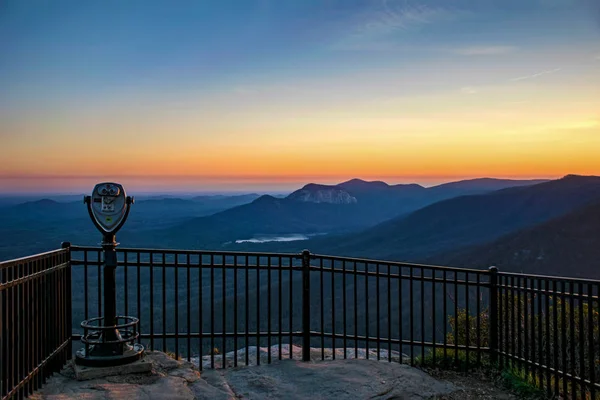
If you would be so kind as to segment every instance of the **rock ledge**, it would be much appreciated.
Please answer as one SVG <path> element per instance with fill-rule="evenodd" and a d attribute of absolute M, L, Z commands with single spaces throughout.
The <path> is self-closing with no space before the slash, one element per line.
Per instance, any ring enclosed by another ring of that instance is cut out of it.
<path fill-rule="evenodd" d="M 129 400 L 142 399 L 281 399 L 381 399 L 424 399 L 447 395 L 458 390 L 453 384 L 433 378 L 421 370 L 397 363 L 384 361 L 350 359 L 303 362 L 295 360 L 282 360 L 266 365 L 199 371 L 193 363 L 173 359 L 161 352 L 148 352 L 146 358 L 152 361 L 154 367 L 151 373 L 108 377 L 80 382 L 75 379 L 72 366 L 68 365 L 61 373 L 52 377 L 42 389 L 30 397 L 34 399 L 62 400 L 67 399 L 107 399 L 124 398 Z"/>

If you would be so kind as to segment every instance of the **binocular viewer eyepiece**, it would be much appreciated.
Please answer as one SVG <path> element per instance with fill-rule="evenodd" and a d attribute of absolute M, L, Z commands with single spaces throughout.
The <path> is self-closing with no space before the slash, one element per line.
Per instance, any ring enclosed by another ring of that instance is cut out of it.
<path fill-rule="evenodd" d="M 94 224 L 100 232 L 106 235 L 115 234 L 123 225 L 128 216 L 130 207 L 134 202 L 134 198 L 127 196 L 122 185 L 117 183 L 106 182 L 97 184 L 94 188 L 91 196 L 84 196 L 84 203 L 87 204 L 89 214 Z"/>

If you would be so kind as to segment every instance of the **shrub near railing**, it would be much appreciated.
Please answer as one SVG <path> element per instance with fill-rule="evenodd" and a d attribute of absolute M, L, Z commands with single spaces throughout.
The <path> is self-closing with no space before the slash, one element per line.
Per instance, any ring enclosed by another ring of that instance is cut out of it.
<path fill-rule="evenodd" d="M 499 312 L 499 320 L 505 322 L 497 327 L 503 334 L 498 344 L 500 356 L 497 363 L 492 365 L 489 357 L 484 357 L 481 365 L 476 362 L 477 354 L 470 354 L 468 363 L 466 350 L 436 349 L 436 357 L 430 352 L 421 364 L 428 367 L 475 369 L 482 367 L 492 372 L 500 370 L 502 379 L 520 393 L 526 395 L 538 395 L 542 392 L 549 397 L 556 396 L 577 399 L 600 399 L 595 379 L 600 376 L 600 310 L 596 296 L 580 296 L 579 302 L 569 292 L 559 291 L 548 297 L 548 308 L 545 307 L 546 301 L 544 293 L 528 294 L 499 294 L 499 304 L 503 304 Z M 448 344 L 465 346 L 476 334 L 476 316 L 467 314 L 462 308 L 456 316 L 447 316 L 451 329 L 447 337 Z M 486 308 L 479 316 L 480 329 L 487 331 L 489 326 L 489 313 Z M 489 341 L 484 337 L 482 345 L 487 347 Z"/>

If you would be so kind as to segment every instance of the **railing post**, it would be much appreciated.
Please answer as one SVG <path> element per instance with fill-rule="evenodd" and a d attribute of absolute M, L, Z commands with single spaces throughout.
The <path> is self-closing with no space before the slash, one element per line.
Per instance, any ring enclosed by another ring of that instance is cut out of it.
<path fill-rule="evenodd" d="M 489 268 L 490 278 L 490 294 L 489 317 L 489 338 L 490 358 L 491 364 L 495 366 L 498 360 L 498 354 L 499 350 L 498 345 L 498 276 L 498 268 L 494 266 Z"/>
<path fill-rule="evenodd" d="M 303 340 L 302 351 L 302 361 L 310 361 L 310 341 L 311 337 L 310 326 L 310 259 L 311 255 L 309 250 L 304 250 L 302 253 L 302 316 L 302 336 Z"/>
<path fill-rule="evenodd" d="M 71 262 L 72 258 L 71 249 L 71 242 L 62 242 L 60 247 L 67 250 L 67 258 L 68 266 L 66 270 L 66 299 L 65 299 L 67 308 L 66 313 L 66 334 L 68 335 L 68 339 L 72 342 L 72 334 L 73 336 L 72 327 L 72 281 Z M 70 343 L 67 347 L 67 358 L 69 361 L 72 357 L 72 344 Z"/>

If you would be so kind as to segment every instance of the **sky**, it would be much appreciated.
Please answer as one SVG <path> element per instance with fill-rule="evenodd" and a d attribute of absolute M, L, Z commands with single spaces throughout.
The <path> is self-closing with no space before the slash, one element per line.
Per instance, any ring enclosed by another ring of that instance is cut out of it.
<path fill-rule="evenodd" d="M 0 192 L 77 192 L 105 180 L 119 181 L 132 191 L 287 190 L 309 182 L 332 183 L 354 178 L 428 184 L 484 176 L 510 178 L 554 178 L 569 174 L 600 175 L 600 3 L 595 0 L 446 0 L 158 1 L 4 0 L 0 10 Z"/>

